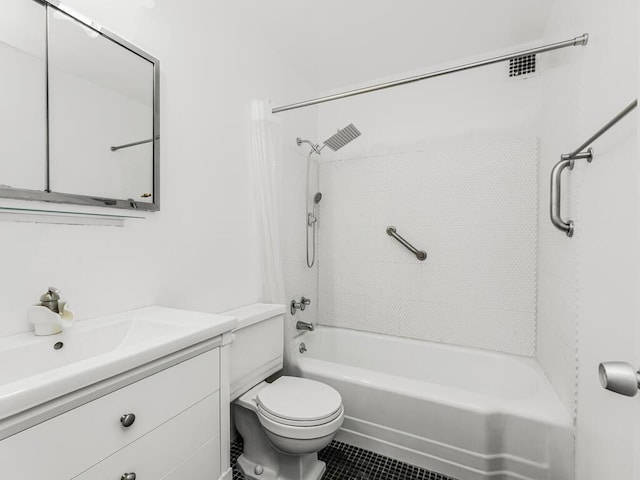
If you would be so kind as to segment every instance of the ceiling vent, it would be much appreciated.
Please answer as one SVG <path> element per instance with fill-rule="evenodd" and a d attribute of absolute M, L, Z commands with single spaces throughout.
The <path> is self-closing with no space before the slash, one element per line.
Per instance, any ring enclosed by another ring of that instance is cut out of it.
<path fill-rule="evenodd" d="M 536 71 L 536 66 L 537 60 L 535 54 L 532 54 L 510 59 L 509 64 L 509 77 L 518 77 L 525 78 L 533 75 Z"/>

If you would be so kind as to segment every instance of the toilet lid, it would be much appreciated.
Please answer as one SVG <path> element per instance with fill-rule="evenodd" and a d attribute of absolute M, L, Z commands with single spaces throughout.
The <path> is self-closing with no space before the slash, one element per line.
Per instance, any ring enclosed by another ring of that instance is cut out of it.
<path fill-rule="evenodd" d="M 315 425 L 329 421 L 339 416 L 342 411 L 342 400 L 340 394 L 333 388 L 320 382 L 303 378 L 283 376 L 260 391 L 256 398 L 257 408 L 271 418 L 288 424 L 309 425 Z"/>

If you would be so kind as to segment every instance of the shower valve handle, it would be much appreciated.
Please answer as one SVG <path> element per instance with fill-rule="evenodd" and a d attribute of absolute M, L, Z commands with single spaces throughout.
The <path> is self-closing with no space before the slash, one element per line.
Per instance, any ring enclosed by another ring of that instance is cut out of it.
<path fill-rule="evenodd" d="M 290 313 L 295 316 L 296 310 L 304 311 L 307 308 L 305 307 L 311 304 L 311 300 L 302 296 L 300 302 L 296 302 L 295 299 L 290 301 Z"/>

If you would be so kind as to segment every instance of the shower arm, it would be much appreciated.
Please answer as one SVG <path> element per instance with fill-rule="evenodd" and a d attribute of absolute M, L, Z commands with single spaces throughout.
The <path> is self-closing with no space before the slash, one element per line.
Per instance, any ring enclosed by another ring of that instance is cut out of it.
<path fill-rule="evenodd" d="M 307 145 L 311 146 L 313 152 L 317 154 L 320 154 L 326 145 L 323 145 L 322 147 L 318 144 L 314 144 L 314 143 L 308 140 L 301 139 L 299 136 L 296 140 L 297 145 L 300 146 L 304 143 L 309 144 Z"/>

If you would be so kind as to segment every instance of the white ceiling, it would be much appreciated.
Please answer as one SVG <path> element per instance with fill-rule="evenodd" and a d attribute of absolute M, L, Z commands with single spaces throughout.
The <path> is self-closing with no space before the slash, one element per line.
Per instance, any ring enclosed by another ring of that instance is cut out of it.
<path fill-rule="evenodd" d="M 434 65 L 534 41 L 541 38 L 546 24 L 552 0 L 346 0 L 242 0 L 229 3 L 236 14 L 279 52 L 286 57 L 311 81 L 318 92 L 362 83 L 407 72 L 424 70 Z M 576 36 L 568 31 L 568 37 Z"/>

